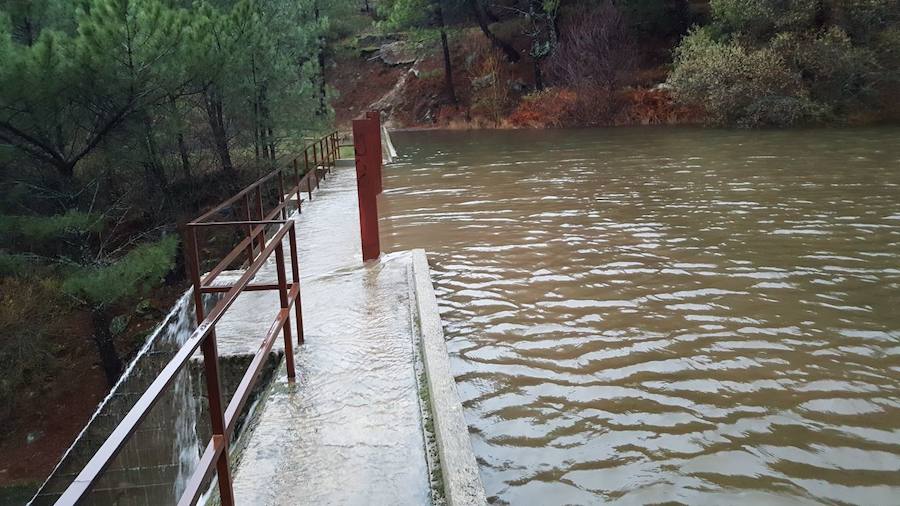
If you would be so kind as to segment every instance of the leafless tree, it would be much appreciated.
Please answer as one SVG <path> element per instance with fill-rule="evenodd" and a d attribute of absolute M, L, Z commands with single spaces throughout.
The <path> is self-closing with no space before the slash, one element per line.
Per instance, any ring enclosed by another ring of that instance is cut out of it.
<path fill-rule="evenodd" d="M 582 86 L 601 87 L 611 92 L 621 86 L 636 63 L 636 48 L 625 18 L 617 6 L 610 0 L 606 0 L 594 7 L 584 8 L 579 12 L 570 14 L 561 28 L 561 34 L 555 51 L 548 66 L 551 79 L 560 84 L 577 88 Z"/>

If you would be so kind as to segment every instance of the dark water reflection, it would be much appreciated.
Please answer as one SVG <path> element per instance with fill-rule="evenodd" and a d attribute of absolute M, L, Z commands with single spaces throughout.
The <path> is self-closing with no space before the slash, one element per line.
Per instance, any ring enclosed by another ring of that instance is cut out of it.
<path fill-rule="evenodd" d="M 900 129 L 767 132 L 688 130 L 622 129 L 608 130 L 519 132 L 428 132 L 395 134 L 401 162 L 386 171 L 381 230 L 387 251 L 424 246 L 430 253 L 456 376 L 487 491 L 493 502 L 515 504 L 640 504 L 672 501 L 691 504 L 833 503 L 900 504 Z"/>

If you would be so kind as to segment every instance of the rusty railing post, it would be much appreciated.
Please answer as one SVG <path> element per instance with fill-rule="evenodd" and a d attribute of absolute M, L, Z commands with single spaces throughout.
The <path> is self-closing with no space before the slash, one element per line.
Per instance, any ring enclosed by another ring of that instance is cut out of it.
<path fill-rule="evenodd" d="M 291 257 L 292 273 L 292 281 L 294 285 L 298 287 L 297 299 L 295 302 L 295 312 L 297 324 L 297 339 L 298 345 L 304 343 L 304 336 L 300 289 L 299 266 L 296 235 L 296 227 L 292 222 L 289 234 L 289 244 Z"/>
<path fill-rule="evenodd" d="M 296 204 L 298 213 L 302 213 L 301 204 L 301 179 L 299 175 L 299 171 L 297 158 L 292 159 L 292 166 L 294 175 L 295 185 L 293 192 L 292 192 L 296 199 Z"/>
<path fill-rule="evenodd" d="M 277 175 L 277 179 L 279 194 L 278 200 L 281 208 L 280 214 L 282 219 L 287 219 L 287 211 L 285 201 L 285 189 L 284 184 L 283 171 L 279 169 Z"/>
<path fill-rule="evenodd" d="M 261 185 L 256 186 L 256 195 L 258 219 L 261 221 L 265 219 L 262 196 Z M 258 231 L 255 236 L 258 242 L 261 253 L 265 248 L 265 225 L 258 225 Z"/>
<path fill-rule="evenodd" d="M 378 216 L 376 194 L 377 160 L 374 158 L 377 152 L 374 145 L 378 140 L 377 123 L 371 119 L 360 119 L 352 121 L 357 179 L 357 185 L 361 235 L 362 255 L 364 261 L 377 258 L 380 254 L 380 243 L 378 225 Z"/>
<path fill-rule="evenodd" d="M 312 199 L 312 185 L 310 177 L 309 149 L 308 145 L 304 150 L 304 154 L 306 174 L 305 176 L 307 187 L 309 201 L 313 200 Z"/>
<path fill-rule="evenodd" d="M 206 383 L 212 436 L 221 436 L 224 447 L 216 461 L 217 478 L 222 506 L 234 506 L 234 500 L 228 458 L 228 439 L 225 435 L 226 431 L 219 373 L 215 328 L 212 326 L 202 341 L 201 347 L 204 363 L 204 374 Z M 189 242 L 185 248 L 185 253 L 190 257 L 186 262 L 189 266 L 193 287 L 193 296 L 198 325 L 205 320 L 205 312 L 199 268 L 199 251 L 197 246 L 196 227 L 189 227 L 190 231 L 186 238 Z"/>
<path fill-rule="evenodd" d="M 253 226 L 248 223 L 247 228 L 248 245 L 246 249 L 248 254 L 248 265 L 252 263 L 255 255 L 254 251 Z M 249 192 L 244 194 L 244 198 L 245 216 L 247 221 L 252 221 L 251 208 L 249 198 Z"/>
<path fill-rule="evenodd" d="M 381 128 L 380 111 L 368 111 L 365 116 L 368 119 L 374 122 L 376 126 L 374 127 L 377 133 L 377 143 L 372 146 L 376 152 L 373 155 L 373 159 L 377 161 L 376 174 L 374 177 L 376 194 L 381 194 L 383 190 L 382 168 L 383 164 L 383 155 L 381 137 Z"/>
<path fill-rule="evenodd" d="M 286 278 L 283 247 L 283 243 L 279 242 L 275 249 L 279 296 L 282 310 L 289 308 L 289 301 L 286 284 Z M 296 376 L 291 336 L 290 316 L 286 316 L 282 329 L 284 341 L 284 348 L 288 378 L 290 382 L 294 381 Z"/>

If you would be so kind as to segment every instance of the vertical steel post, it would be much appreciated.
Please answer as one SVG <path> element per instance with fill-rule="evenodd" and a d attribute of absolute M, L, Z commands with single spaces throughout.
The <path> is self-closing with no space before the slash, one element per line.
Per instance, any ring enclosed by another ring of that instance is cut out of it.
<path fill-rule="evenodd" d="M 295 302 L 295 312 L 297 324 L 297 338 L 298 344 L 302 344 L 304 340 L 303 322 L 301 304 L 299 269 L 299 265 L 296 235 L 296 225 L 291 222 L 291 228 L 289 232 L 289 241 L 292 269 L 292 281 L 298 288 L 297 300 Z"/>
<path fill-rule="evenodd" d="M 283 171 L 279 169 L 277 175 L 279 195 L 278 201 L 281 208 L 280 214 L 282 219 L 287 219 L 287 211 L 285 203 L 285 191 L 283 175 Z"/>
<path fill-rule="evenodd" d="M 377 175 L 377 165 L 375 144 L 378 140 L 377 123 L 371 119 L 360 119 L 352 121 L 357 178 L 358 204 L 360 220 L 362 251 L 362 256 L 364 261 L 377 258 L 380 254 L 380 243 L 378 225 L 377 197 L 375 179 Z"/>
<path fill-rule="evenodd" d="M 264 212 L 262 196 L 261 184 L 256 187 L 256 194 L 258 218 L 261 221 L 265 219 Z M 261 253 L 265 248 L 265 225 L 259 225 L 258 227 L 259 231 L 256 235 Z"/>
<path fill-rule="evenodd" d="M 301 180 L 299 175 L 298 162 L 296 157 L 292 161 L 292 165 L 294 176 L 295 183 L 295 187 L 292 193 L 296 198 L 297 211 L 300 213 L 302 212 L 301 205 L 301 192 L 300 188 Z"/>
<path fill-rule="evenodd" d="M 279 296 L 282 310 L 289 308 L 289 301 L 286 284 L 286 278 L 283 247 L 283 242 L 279 242 L 275 249 Z M 294 381 L 296 376 L 295 369 L 291 335 L 290 317 L 288 316 L 282 326 L 282 332 L 284 340 L 284 348 L 286 363 L 287 374 L 290 382 Z"/>
<path fill-rule="evenodd" d="M 311 202 L 312 198 L 312 185 L 310 175 L 309 151 L 308 147 L 304 149 L 304 154 L 306 173 L 306 177 L 305 175 L 307 185 L 308 197 Z"/>
<path fill-rule="evenodd" d="M 255 255 L 254 250 L 253 225 L 247 224 L 247 236 L 249 240 L 247 248 L 248 256 L 248 265 L 252 264 Z M 244 202 L 246 221 L 252 221 L 251 208 L 249 198 L 249 192 L 244 194 Z"/>
<path fill-rule="evenodd" d="M 381 194 L 383 190 L 382 171 L 383 159 L 383 155 L 381 137 L 381 128 L 380 111 L 370 111 L 366 113 L 366 118 L 374 122 L 377 135 L 377 144 L 373 145 L 375 151 L 373 158 L 377 161 L 376 174 L 374 178 L 376 194 Z"/>
<path fill-rule="evenodd" d="M 228 460 L 228 440 L 225 434 L 225 424 L 220 382 L 215 329 L 213 325 L 203 339 L 201 346 L 203 357 L 211 426 L 213 436 L 220 436 L 225 445 L 216 462 L 217 476 L 221 502 L 222 506 L 234 506 L 234 499 Z M 205 319 L 205 313 L 199 268 L 199 250 L 197 244 L 196 227 L 190 227 L 191 233 L 186 234 L 185 254 L 189 256 L 187 263 L 190 269 L 190 274 L 194 288 L 193 295 L 198 325 Z"/>

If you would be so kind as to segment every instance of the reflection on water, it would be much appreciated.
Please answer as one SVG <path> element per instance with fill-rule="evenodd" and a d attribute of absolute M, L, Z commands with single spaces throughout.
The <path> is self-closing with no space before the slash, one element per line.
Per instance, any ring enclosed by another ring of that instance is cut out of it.
<path fill-rule="evenodd" d="M 395 134 L 401 162 L 386 169 L 381 227 L 386 251 L 422 247 L 429 251 L 456 376 L 488 494 L 496 504 L 638 504 L 671 501 L 693 504 L 830 503 L 897 504 L 900 496 L 900 129 L 771 132 L 622 129 L 616 130 L 516 132 L 427 132 Z"/>

